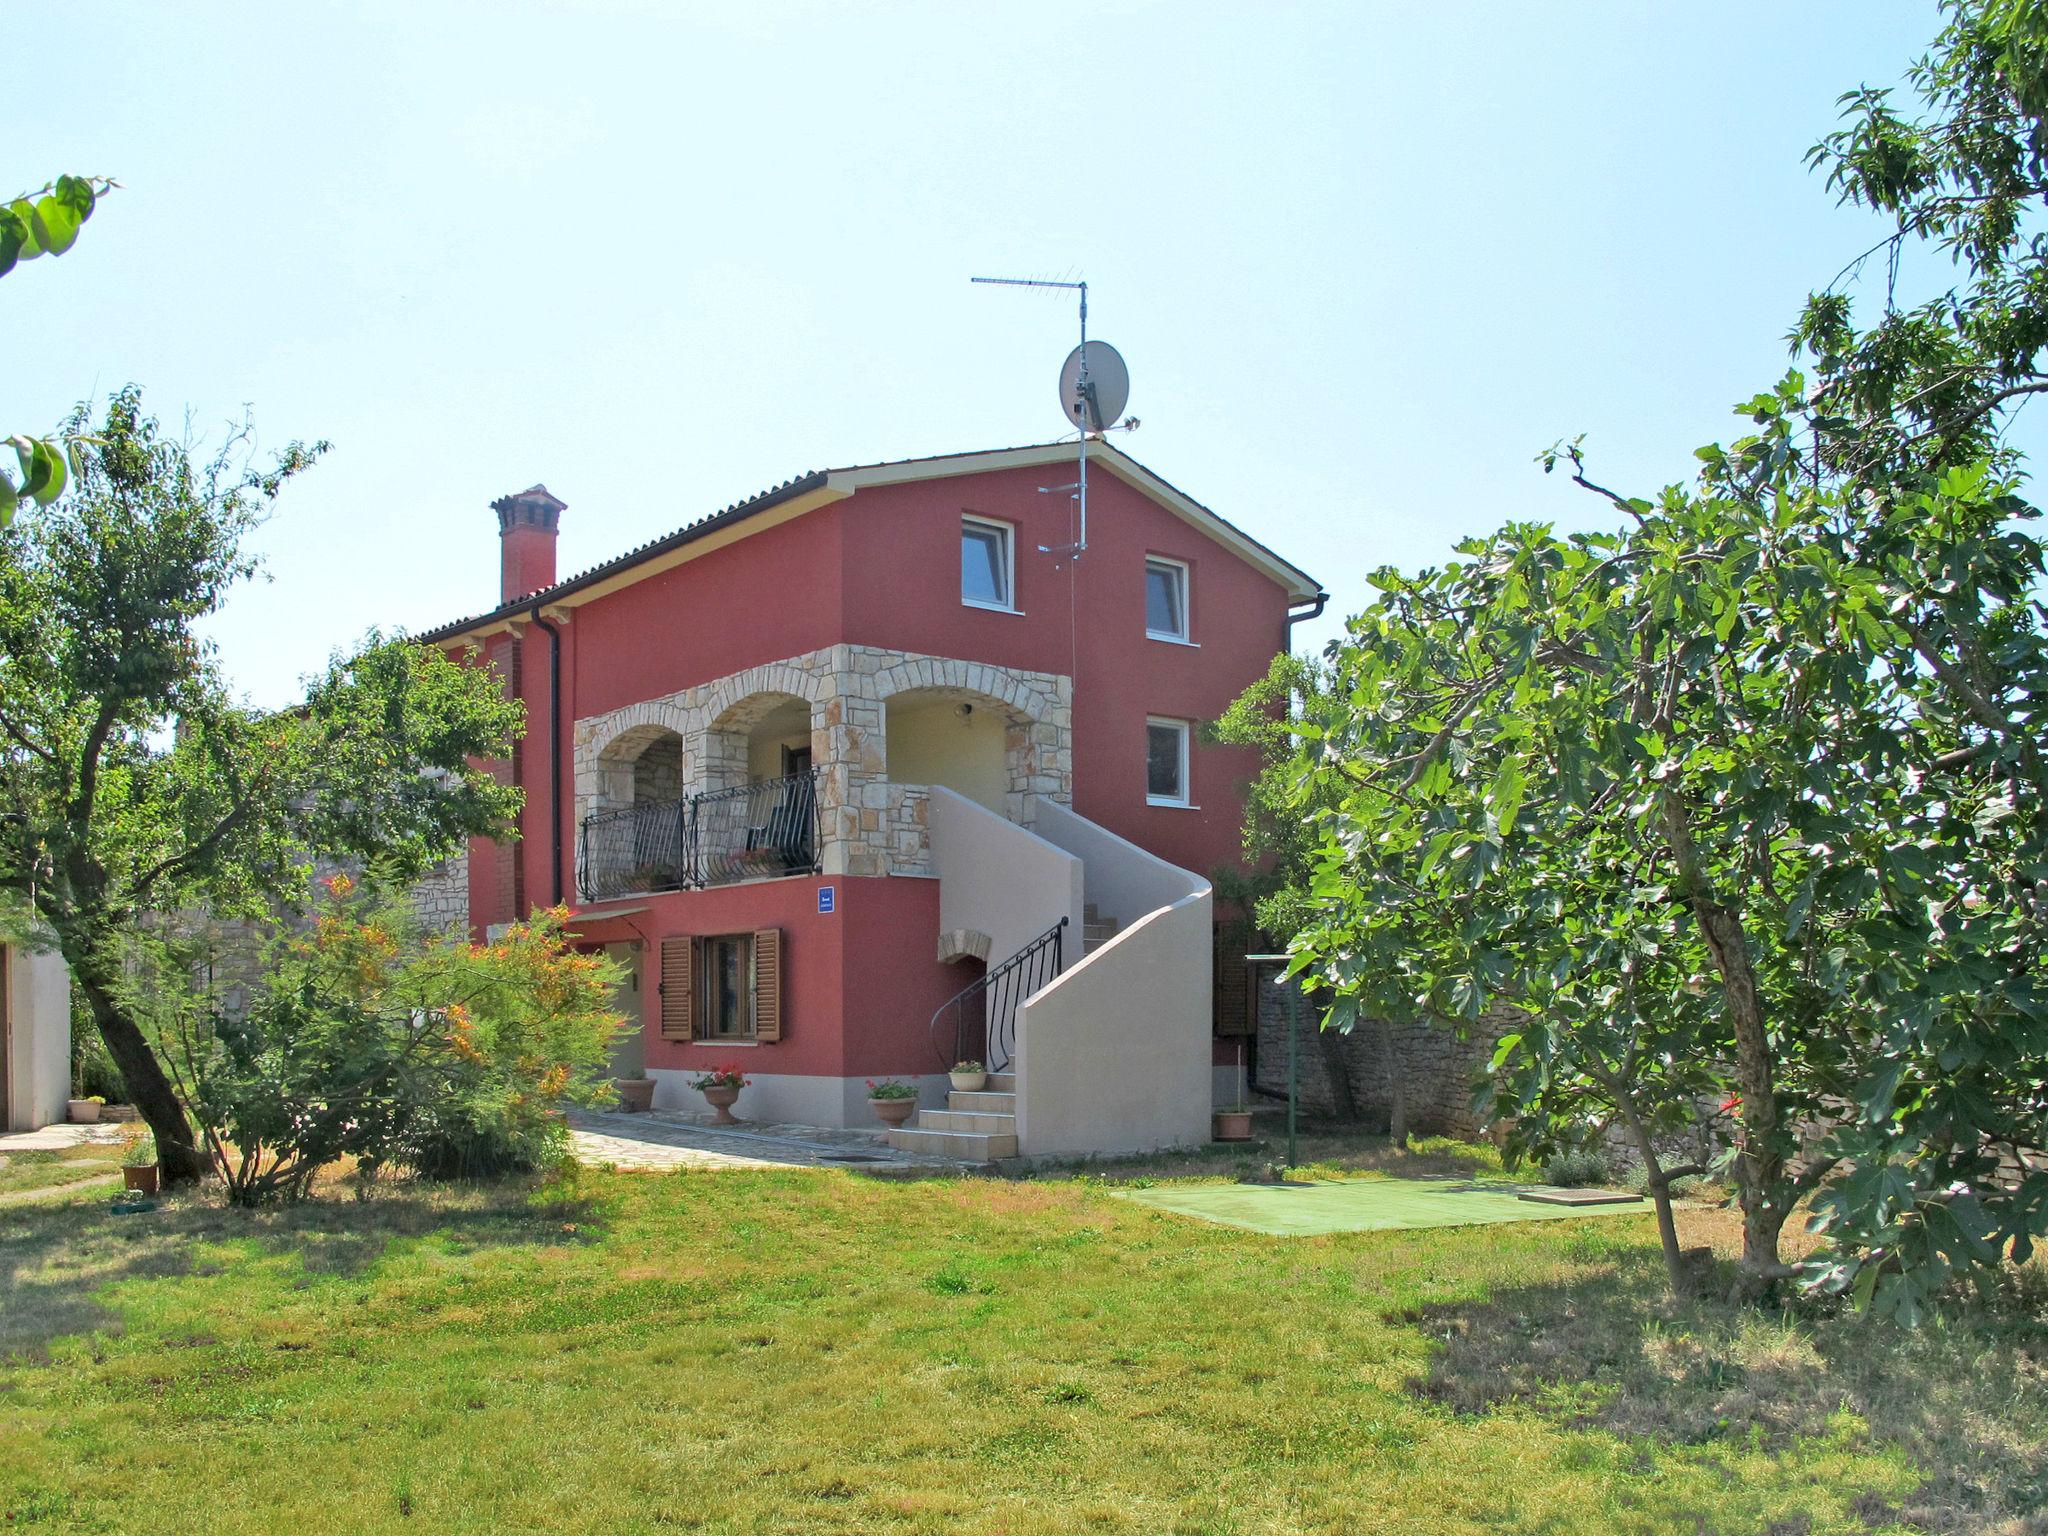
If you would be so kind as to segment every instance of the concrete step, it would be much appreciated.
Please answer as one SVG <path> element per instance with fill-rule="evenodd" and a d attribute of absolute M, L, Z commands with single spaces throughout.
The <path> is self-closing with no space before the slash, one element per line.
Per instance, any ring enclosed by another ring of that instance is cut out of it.
<path fill-rule="evenodd" d="M 1013 1115 L 1015 1111 L 1015 1094 L 1011 1092 L 999 1092 L 989 1091 L 966 1093 L 951 1090 L 948 1094 L 947 1109 L 954 1111 L 964 1111 Z"/>
<path fill-rule="evenodd" d="M 1017 1139 L 1014 1133 L 985 1133 L 915 1129 L 907 1128 L 891 1128 L 886 1133 L 887 1143 L 898 1150 L 974 1163 L 982 1163 L 1017 1155 Z"/>
<path fill-rule="evenodd" d="M 1007 1093 L 1015 1093 L 1015 1076 L 1010 1073 L 990 1073 L 983 1091 Z"/>
<path fill-rule="evenodd" d="M 1015 1115 L 1002 1113 L 927 1109 L 919 1112 L 917 1129 L 1002 1134 L 1015 1134 Z"/>

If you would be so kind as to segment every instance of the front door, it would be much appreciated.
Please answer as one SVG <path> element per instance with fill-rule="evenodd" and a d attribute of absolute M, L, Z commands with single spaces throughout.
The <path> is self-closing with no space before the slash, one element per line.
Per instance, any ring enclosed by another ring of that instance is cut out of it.
<path fill-rule="evenodd" d="M 642 1075 L 645 1060 L 643 990 L 641 975 L 641 945 L 631 942 L 607 944 L 605 950 L 608 957 L 623 970 L 624 975 L 615 997 L 615 1007 L 626 1017 L 627 1026 L 615 1040 L 609 1070 L 611 1076 L 632 1078 Z"/>

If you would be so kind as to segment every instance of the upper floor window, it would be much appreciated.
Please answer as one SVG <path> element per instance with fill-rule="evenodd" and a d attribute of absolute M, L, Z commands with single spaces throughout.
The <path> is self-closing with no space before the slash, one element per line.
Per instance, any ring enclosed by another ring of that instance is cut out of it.
<path fill-rule="evenodd" d="M 1146 801 L 1151 805 L 1189 806 L 1189 724 L 1185 721 L 1147 717 Z"/>
<path fill-rule="evenodd" d="M 961 540 L 961 599 L 966 605 L 1014 611 L 1013 581 L 1014 569 L 1013 530 L 1010 524 L 968 515 L 963 518 Z"/>
<path fill-rule="evenodd" d="M 1146 562 L 1146 633 L 1153 638 L 1188 641 L 1188 567 L 1183 563 L 1160 557 L 1149 557 Z"/>

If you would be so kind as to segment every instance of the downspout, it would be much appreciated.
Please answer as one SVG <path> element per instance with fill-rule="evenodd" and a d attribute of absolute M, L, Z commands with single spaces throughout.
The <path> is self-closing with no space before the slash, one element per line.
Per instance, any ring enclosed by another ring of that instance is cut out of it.
<path fill-rule="evenodd" d="M 1285 617 L 1285 652 L 1292 655 L 1294 626 L 1315 619 L 1322 615 L 1329 601 L 1329 593 L 1318 591 L 1310 607 L 1297 613 L 1291 606 Z"/>
<path fill-rule="evenodd" d="M 542 605 L 536 602 L 530 611 L 530 620 L 549 635 L 550 643 L 549 672 L 549 806 L 551 831 L 552 905 L 560 906 L 564 901 L 563 843 L 560 811 L 562 768 L 560 724 L 561 702 L 561 636 L 558 626 L 542 616 Z"/>

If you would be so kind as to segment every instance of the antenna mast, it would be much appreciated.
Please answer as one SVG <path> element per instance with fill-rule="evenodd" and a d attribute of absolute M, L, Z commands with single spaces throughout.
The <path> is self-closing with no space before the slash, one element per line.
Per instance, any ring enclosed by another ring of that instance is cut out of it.
<path fill-rule="evenodd" d="M 1104 431 L 1112 422 L 1105 421 L 1090 372 L 1091 359 L 1087 336 L 1087 281 L 1066 281 L 993 277 L 971 277 L 971 283 L 1044 289 L 1074 290 L 1078 292 L 1080 344 L 1075 353 L 1078 363 L 1078 376 L 1072 400 L 1063 400 L 1063 406 L 1080 427 L 1078 478 L 1079 538 L 1071 553 L 1077 558 L 1087 550 L 1087 490 L 1088 444 L 1091 433 Z"/>

